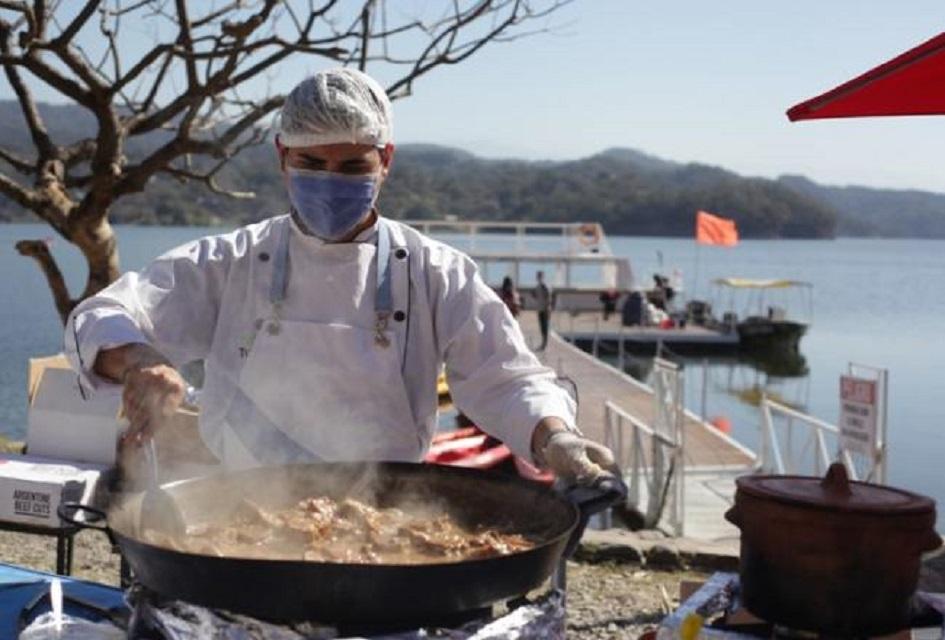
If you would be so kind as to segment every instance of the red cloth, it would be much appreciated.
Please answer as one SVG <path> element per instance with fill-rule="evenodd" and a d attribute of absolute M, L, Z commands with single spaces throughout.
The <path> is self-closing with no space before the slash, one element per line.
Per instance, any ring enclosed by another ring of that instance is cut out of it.
<path fill-rule="evenodd" d="M 791 107 L 786 113 L 791 121 L 809 119 L 875 116 L 934 115 L 945 114 L 945 32 L 867 72 L 821 95 Z"/>
<path fill-rule="evenodd" d="M 704 211 L 698 211 L 696 217 L 696 241 L 700 244 L 704 244 L 724 246 L 735 246 L 738 242 L 738 233 L 734 221 L 711 214 Z"/>

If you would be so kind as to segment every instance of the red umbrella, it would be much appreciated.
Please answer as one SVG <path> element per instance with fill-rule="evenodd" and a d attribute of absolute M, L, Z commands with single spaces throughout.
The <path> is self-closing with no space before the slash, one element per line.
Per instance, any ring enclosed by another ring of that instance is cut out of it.
<path fill-rule="evenodd" d="M 791 107 L 786 113 L 791 121 L 810 119 L 872 116 L 935 115 L 945 114 L 945 32 L 871 70 L 821 95 Z"/>

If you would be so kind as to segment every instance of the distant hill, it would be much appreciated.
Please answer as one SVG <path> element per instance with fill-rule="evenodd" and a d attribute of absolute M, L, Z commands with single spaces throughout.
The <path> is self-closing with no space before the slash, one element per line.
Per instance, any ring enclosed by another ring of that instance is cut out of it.
<path fill-rule="evenodd" d="M 945 194 L 914 190 L 897 190 L 879 189 L 855 186 L 840 187 L 820 185 L 802 176 L 781 176 L 779 182 L 798 192 L 830 205 L 839 213 L 837 231 L 839 235 L 854 236 L 945 238 Z"/>
<path fill-rule="evenodd" d="M 745 237 L 831 237 L 834 232 L 837 213 L 828 206 L 773 181 L 742 177 L 721 169 L 699 165 L 670 163 L 630 149 L 612 149 L 585 159 L 561 162 L 532 162 L 517 160 L 488 160 L 446 149 L 435 152 L 425 144 L 420 154 L 412 144 L 399 147 L 390 181 L 380 200 L 385 209 L 398 217 L 434 218 L 449 214 L 462 218 L 498 220 L 600 221 L 610 233 L 687 236 L 692 234 L 694 213 L 700 207 L 735 219 Z"/>
<path fill-rule="evenodd" d="M 800 176 L 785 176 L 775 180 L 745 177 L 715 166 L 667 161 L 634 149 L 612 148 L 587 158 L 569 161 L 533 161 L 480 158 L 466 151 L 430 144 L 398 145 L 393 168 L 379 202 L 384 213 L 395 218 L 457 218 L 493 220 L 600 221 L 609 232 L 621 234 L 691 236 L 695 211 L 702 208 L 736 220 L 743 237 L 821 238 L 838 234 L 945 237 L 945 195 L 848 187 L 825 187 Z M 287 203 L 271 145 L 266 144 L 244 151 L 220 174 L 219 183 L 236 190 L 256 192 L 254 200 L 234 200 L 164 176 L 153 179 L 146 193 L 122 199 L 113 211 L 114 222 L 146 224 L 237 224 L 253 221 L 286 210 Z M 55 140 L 73 141 L 91 135 L 93 123 L 83 110 L 75 107 L 41 105 Z M 0 140 L 26 154 L 32 147 L 16 103 L 0 100 Z M 154 146 L 167 134 L 159 133 L 131 144 L 126 152 L 133 159 Z M 35 219 L 0 197 L 0 221 Z"/>

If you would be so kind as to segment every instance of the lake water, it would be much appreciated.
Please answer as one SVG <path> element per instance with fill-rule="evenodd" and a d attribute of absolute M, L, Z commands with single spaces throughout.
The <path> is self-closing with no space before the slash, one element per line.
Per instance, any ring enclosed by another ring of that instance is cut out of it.
<path fill-rule="evenodd" d="M 889 405 L 889 483 L 931 495 L 945 505 L 945 427 L 945 240 L 746 241 L 731 249 L 703 247 L 697 251 L 691 239 L 609 237 L 614 253 L 630 258 L 636 275 L 647 283 L 651 272 L 682 269 L 690 296 L 708 297 L 712 292 L 705 284 L 715 277 L 790 278 L 813 283 L 813 325 L 800 346 L 810 373 L 804 376 L 780 378 L 767 375 L 750 366 L 720 362 L 709 363 L 706 415 L 728 417 L 734 425 L 733 435 L 754 449 L 760 443 L 758 410 L 742 402 L 734 391 L 765 383 L 784 398 L 831 423 L 838 419 L 838 380 L 850 361 L 887 368 L 890 372 Z M 36 264 L 18 255 L 12 246 L 18 239 L 47 237 L 52 232 L 40 225 L 0 225 L 0 327 L 0 432 L 21 439 L 25 431 L 27 358 L 61 350 L 61 330 L 46 284 Z M 166 249 L 214 230 L 199 228 L 119 227 L 118 231 L 123 269 L 138 269 Z M 52 247 L 74 291 L 82 285 L 85 276 L 80 256 L 66 243 L 56 239 Z M 687 406 L 701 412 L 702 362 L 686 364 Z M 788 299 L 790 311 L 803 311 L 802 298 Z M 728 298 L 716 301 L 716 307 L 728 305 Z M 522 274 L 527 284 L 532 274 Z"/>

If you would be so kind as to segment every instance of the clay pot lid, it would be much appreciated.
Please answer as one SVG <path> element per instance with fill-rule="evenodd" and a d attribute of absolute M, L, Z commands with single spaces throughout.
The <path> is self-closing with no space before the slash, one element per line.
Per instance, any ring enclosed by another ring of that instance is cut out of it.
<path fill-rule="evenodd" d="M 849 480 L 845 466 L 841 463 L 833 463 L 824 477 L 772 475 L 739 477 L 736 481 L 738 490 L 754 496 L 785 503 L 846 512 L 873 513 L 880 515 L 913 515 L 935 511 L 935 502 L 930 498 L 897 488 Z"/>

